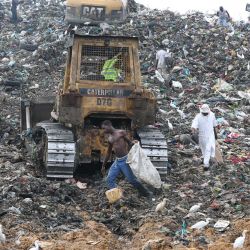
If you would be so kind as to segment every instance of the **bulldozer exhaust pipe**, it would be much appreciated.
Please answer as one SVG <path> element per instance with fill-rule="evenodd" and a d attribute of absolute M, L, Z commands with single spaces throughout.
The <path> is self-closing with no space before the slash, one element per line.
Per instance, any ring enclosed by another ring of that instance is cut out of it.
<path fill-rule="evenodd" d="M 28 102 L 25 102 L 25 106 L 26 116 L 26 129 L 29 130 L 30 130 L 31 126 L 30 111 L 30 102 L 26 101 Z"/>

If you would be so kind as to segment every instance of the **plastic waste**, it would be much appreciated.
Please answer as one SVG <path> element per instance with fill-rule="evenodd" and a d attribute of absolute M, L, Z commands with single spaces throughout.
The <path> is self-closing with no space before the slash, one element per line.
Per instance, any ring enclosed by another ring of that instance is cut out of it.
<path fill-rule="evenodd" d="M 172 81 L 172 86 L 173 88 L 177 88 L 182 89 L 183 87 L 181 83 L 177 81 Z"/>
<path fill-rule="evenodd" d="M 184 96 L 185 92 L 184 90 L 183 92 L 182 92 L 177 96 L 180 98 L 182 98 Z"/>
<path fill-rule="evenodd" d="M 15 61 L 10 61 L 8 64 L 9 67 L 13 67 L 16 63 Z"/>
<path fill-rule="evenodd" d="M 159 112 L 165 115 L 167 115 L 167 112 L 165 110 L 161 109 L 159 109 Z"/>
<path fill-rule="evenodd" d="M 181 110 L 179 109 L 177 109 L 177 111 L 181 117 L 181 119 L 185 119 L 186 117 L 185 113 Z"/>
<path fill-rule="evenodd" d="M 76 186 L 81 189 L 86 189 L 87 187 L 87 183 L 83 183 L 79 181 L 76 183 Z"/>
<path fill-rule="evenodd" d="M 12 207 L 9 208 L 8 211 L 18 214 L 22 214 L 21 213 L 20 209 L 17 208 L 12 206 Z"/>
<path fill-rule="evenodd" d="M 161 74 L 159 73 L 160 72 L 156 70 L 155 73 L 156 78 L 161 82 L 164 83 L 165 81 Z"/>
<path fill-rule="evenodd" d="M 5 59 L 4 57 L 1 61 L 4 63 L 6 63 L 10 61 L 10 59 L 5 57 Z"/>
<path fill-rule="evenodd" d="M 183 220 L 182 224 L 181 229 L 176 232 L 176 235 L 180 235 L 182 239 L 183 238 L 185 238 L 183 237 L 187 235 L 187 224 L 185 220 Z"/>
<path fill-rule="evenodd" d="M 216 91 L 227 92 L 233 90 L 233 86 L 222 79 L 218 79 L 217 82 L 217 84 L 212 88 Z"/>
<path fill-rule="evenodd" d="M 245 57 L 243 53 L 241 53 L 241 54 L 237 52 L 237 57 L 241 59 L 244 59 Z"/>
<path fill-rule="evenodd" d="M 110 204 L 113 204 L 114 203 L 120 199 L 121 199 L 122 195 L 122 193 L 121 189 L 117 188 L 114 188 L 105 192 L 107 198 Z"/>
<path fill-rule="evenodd" d="M 182 70 L 183 68 L 179 66 L 174 66 L 174 69 L 173 67 L 172 72 L 178 72 Z"/>
<path fill-rule="evenodd" d="M 222 125 L 229 126 L 229 123 L 224 119 L 226 118 L 221 117 L 219 118 L 217 118 L 217 123 L 218 125 Z"/>
<path fill-rule="evenodd" d="M 156 207 L 155 212 L 160 212 L 165 208 L 167 200 L 165 197 L 162 202 L 159 203 Z"/>
<path fill-rule="evenodd" d="M 227 136 L 227 131 L 225 129 L 221 129 L 223 130 L 220 130 L 219 135 L 219 137 L 225 139 Z"/>
<path fill-rule="evenodd" d="M 187 68 L 183 68 L 183 73 L 182 71 L 183 75 L 188 76 L 190 76 L 190 70 Z"/>
<path fill-rule="evenodd" d="M 230 225 L 230 221 L 224 220 L 219 220 L 215 223 L 214 227 L 215 229 L 222 232 L 223 231 Z"/>
<path fill-rule="evenodd" d="M 141 148 L 139 143 L 135 143 L 131 149 L 128 155 L 127 162 L 130 165 L 131 169 L 137 178 L 144 181 L 146 183 L 151 185 L 156 188 L 160 188 L 162 184 L 162 182 L 159 173 L 145 153 L 142 148 Z"/>
<path fill-rule="evenodd" d="M 246 157 L 242 156 L 232 156 L 231 155 L 230 160 L 233 164 L 239 164 L 243 162 L 246 162 L 249 158 L 250 160 L 250 157 L 244 156 Z"/>
<path fill-rule="evenodd" d="M 170 105 L 170 107 L 177 109 L 176 102 L 171 100 Z"/>
<path fill-rule="evenodd" d="M 228 136 L 228 138 L 235 139 L 239 138 L 241 135 L 237 133 L 230 133 Z"/>
<path fill-rule="evenodd" d="M 165 39 L 162 41 L 162 45 L 166 46 L 169 45 L 169 39 Z"/>
<path fill-rule="evenodd" d="M 241 91 L 239 91 L 237 92 L 240 97 L 244 99 L 250 100 L 250 90 L 249 90 L 245 92 Z"/>

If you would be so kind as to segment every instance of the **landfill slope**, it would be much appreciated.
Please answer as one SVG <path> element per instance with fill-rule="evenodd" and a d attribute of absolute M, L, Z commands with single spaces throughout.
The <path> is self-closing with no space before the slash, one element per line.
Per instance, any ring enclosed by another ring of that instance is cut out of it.
<path fill-rule="evenodd" d="M 160 127 L 168 139 L 169 160 L 171 169 L 162 190 L 155 193 L 153 202 L 139 196 L 127 182 L 121 179 L 118 184 L 126 191 L 123 200 L 111 206 L 105 198 L 106 184 L 98 172 L 92 176 L 78 176 L 77 180 L 59 181 L 45 180 L 41 170 L 26 153 L 20 137 L 20 117 L 19 112 L 20 98 L 32 98 L 56 94 L 58 84 L 62 83 L 67 52 L 66 46 L 68 37 L 64 35 L 67 27 L 63 20 L 65 8 L 62 1 L 25 1 L 17 7 L 20 21 L 16 24 L 10 22 L 10 2 L 5 0 L 0 2 L 0 89 L 0 113 L 0 222 L 3 226 L 3 232 L 6 236 L 6 244 L 0 244 L 0 249 L 30 249 L 38 239 L 41 249 L 191 249 L 230 250 L 235 239 L 240 236 L 244 230 L 250 230 L 249 164 L 250 122 L 249 116 L 250 106 L 250 26 L 234 23 L 234 33 L 217 26 L 215 20 L 198 12 L 182 16 L 169 11 L 149 10 L 140 6 L 130 5 L 136 13 L 132 12 L 124 26 L 110 28 L 112 34 L 131 36 L 138 36 L 140 41 L 140 57 L 143 84 L 154 92 L 158 100 L 159 110 L 156 126 Z M 191 122 L 202 103 L 208 103 L 216 115 L 220 124 L 218 139 L 222 152 L 224 163 L 214 167 L 208 172 L 204 172 L 200 164 L 200 151 L 197 146 L 176 140 L 176 135 L 189 134 Z M 172 54 L 172 59 L 168 67 L 165 82 L 155 75 L 155 54 L 162 41 Z M 194 231 L 190 228 L 193 224 L 207 218 L 212 219 L 203 231 Z M 221 232 L 213 227 L 219 219 L 229 221 L 230 225 Z M 160 213 L 155 213 L 155 206 L 167 197 L 166 207 Z M 199 213 L 188 215 L 190 207 L 202 202 Z M 80 28 L 80 32 L 101 33 L 100 28 Z M 250 236 L 247 232 L 244 249 L 250 249 Z M 75 181 L 88 184 L 86 189 L 79 189 Z M 148 34 L 153 21 L 155 36 Z M 173 129 L 168 126 L 171 122 Z"/>

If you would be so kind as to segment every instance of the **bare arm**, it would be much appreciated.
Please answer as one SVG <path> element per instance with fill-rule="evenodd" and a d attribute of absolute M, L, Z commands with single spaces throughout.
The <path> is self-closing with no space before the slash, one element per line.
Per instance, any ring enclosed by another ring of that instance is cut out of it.
<path fill-rule="evenodd" d="M 102 165 L 102 169 L 105 169 L 105 167 L 107 163 L 111 156 L 112 152 L 112 144 L 109 143 L 108 151 L 107 152 L 106 156 Z"/>
<path fill-rule="evenodd" d="M 214 132 L 215 138 L 217 141 L 218 137 L 216 127 L 214 127 Z"/>
<path fill-rule="evenodd" d="M 192 134 L 196 134 L 198 131 L 198 129 L 199 125 L 198 127 L 199 122 L 198 119 L 198 115 L 196 115 L 196 116 L 192 122 L 191 128 L 192 130 Z"/>
<path fill-rule="evenodd" d="M 157 68 L 159 60 L 156 60 L 155 68 L 156 67 Z"/>

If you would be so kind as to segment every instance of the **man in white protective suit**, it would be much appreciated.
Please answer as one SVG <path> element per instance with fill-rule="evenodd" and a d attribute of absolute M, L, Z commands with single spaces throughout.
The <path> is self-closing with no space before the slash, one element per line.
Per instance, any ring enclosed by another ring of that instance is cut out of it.
<path fill-rule="evenodd" d="M 192 123 L 192 133 L 194 134 L 198 132 L 199 138 L 199 145 L 201 149 L 202 153 L 204 166 L 204 170 L 208 170 L 209 168 L 209 164 L 210 160 L 214 161 L 215 153 L 215 141 L 216 133 L 215 128 L 217 125 L 216 119 L 214 113 L 212 112 L 207 104 L 203 104 L 200 109 L 200 113 L 196 115 L 196 116 Z"/>

